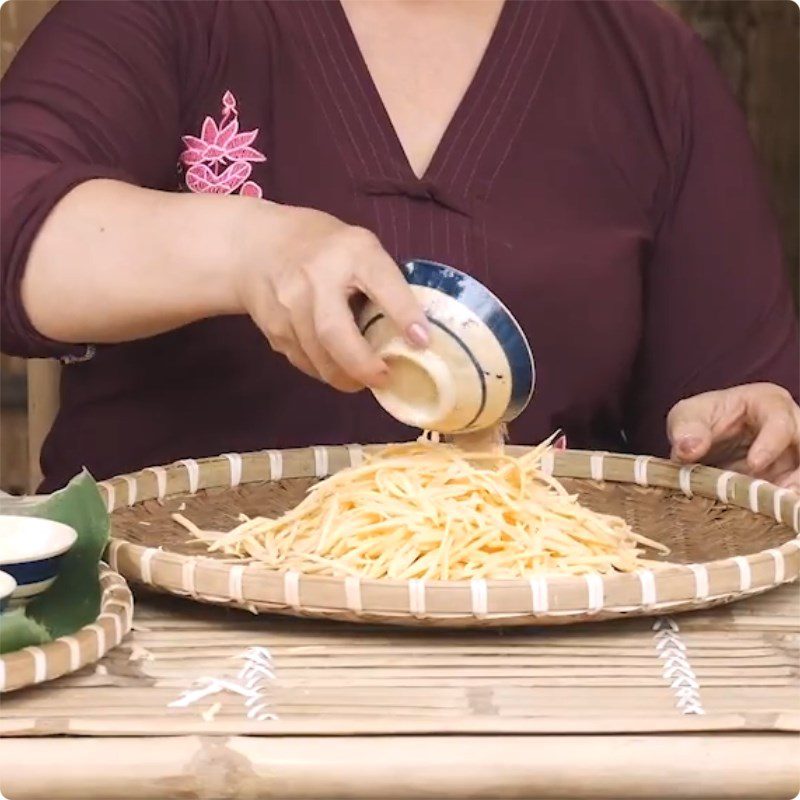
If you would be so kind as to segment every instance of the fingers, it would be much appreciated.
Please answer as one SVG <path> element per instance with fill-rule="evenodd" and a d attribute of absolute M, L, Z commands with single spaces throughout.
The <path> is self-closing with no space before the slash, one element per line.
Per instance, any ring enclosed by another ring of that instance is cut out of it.
<path fill-rule="evenodd" d="M 785 399 L 777 395 L 764 396 L 760 401 L 754 415 L 758 426 L 758 432 L 748 452 L 747 460 L 749 469 L 755 473 L 762 473 L 772 465 L 787 449 L 799 447 L 800 433 L 795 411 Z"/>
<path fill-rule="evenodd" d="M 687 462 L 695 462 L 711 456 L 712 452 L 716 452 L 715 458 L 722 454 L 718 452 L 722 443 L 736 443 L 740 438 L 745 422 L 746 403 L 739 393 L 731 390 L 721 390 L 703 393 L 679 402 L 672 408 L 667 421 L 668 435 L 673 446 L 672 457 L 677 460 Z M 723 450 L 731 448 L 724 446 Z"/>
<path fill-rule="evenodd" d="M 375 353 L 360 333 L 356 324 L 345 293 L 341 291 L 317 300 L 314 315 L 314 325 L 321 345 L 335 364 L 352 380 L 363 386 L 374 388 L 383 388 L 388 378 L 388 370 L 385 364 Z"/>
<path fill-rule="evenodd" d="M 273 351 L 285 356 L 290 363 L 305 374 L 317 380 L 323 380 L 321 375 L 303 349 L 298 340 L 291 322 L 287 320 L 285 324 L 276 329 L 273 325 L 270 330 L 260 326 Z"/>
<path fill-rule="evenodd" d="M 312 365 L 322 380 L 340 391 L 351 393 L 360 391 L 366 383 L 358 370 L 347 369 L 347 365 L 338 364 L 322 337 L 324 331 L 318 326 L 315 311 L 314 297 L 311 291 L 304 291 L 298 295 L 291 308 L 292 323 L 297 340 L 303 354 Z M 373 355 L 364 341 L 364 347 L 376 362 L 379 369 L 385 369 L 383 363 Z M 332 338 L 337 341 L 340 335 L 335 330 Z"/>
<path fill-rule="evenodd" d="M 425 347 L 428 343 L 428 321 L 421 307 L 397 265 L 383 249 L 375 236 L 361 229 L 350 229 L 349 234 L 349 250 L 333 259 L 330 267 L 316 273 L 310 285 L 314 294 L 313 325 L 317 340 L 332 361 L 352 381 L 374 388 L 384 387 L 388 378 L 388 368 L 377 356 L 358 330 L 350 303 L 353 291 L 360 291 L 374 301 L 395 324 L 412 346 Z"/>
<path fill-rule="evenodd" d="M 780 487 L 789 489 L 800 494 L 800 468 L 798 468 L 778 480 L 777 482 Z"/>
<path fill-rule="evenodd" d="M 273 350 L 282 354 L 296 367 L 309 376 L 327 383 L 340 391 L 357 392 L 367 385 L 378 388 L 383 385 L 388 374 L 387 366 L 375 354 L 359 332 L 348 304 L 346 282 L 331 286 L 328 282 L 319 281 L 316 289 L 299 273 L 292 278 L 281 283 L 279 298 L 269 283 L 259 288 L 258 295 L 254 298 L 251 315 L 267 338 Z"/>
<path fill-rule="evenodd" d="M 397 327 L 412 346 L 423 348 L 429 344 L 429 323 L 422 308 L 397 265 L 383 250 L 379 249 L 368 262 L 364 263 L 358 273 L 362 283 L 359 288 L 377 304 Z"/>
<path fill-rule="evenodd" d="M 672 457 L 681 461 L 703 461 L 750 474 L 792 488 L 796 485 L 800 463 L 800 410 L 788 392 L 777 386 L 769 384 L 751 384 L 694 396 L 675 405 L 668 417 L 668 434 L 672 444 Z"/>
<path fill-rule="evenodd" d="M 264 335 L 273 351 L 282 354 L 299 370 L 317 380 L 323 380 L 320 374 L 306 354 L 300 344 L 289 313 L 282 307 L 269 283 L 263 281 L 250 294 L 250 316 Z"/>
<path fill-rule="evenodd" d="M 300 347 L 296 346 L 294 347 L 289 347 L 284 350 L 274 349 L 286 357 L 289 362 L 296 368 L 313 379 L 324 382 L 324 380 Z"/>
<path fill-rule="evenodd" d="M 713 442 L 712 423 L 715 399 L 711 395 L 716 393 L 709 393 L 705 395 L 700 395 L 677 403 L 670 412 L 667 419 L 667 433 L 672 446 L 671 457 L 676 460 L 687 462 L 696 462 L 707 454 Z"/>
<path fill-rule="evenodd" d="M 788 479 L 797 470 L 800 465 L 797 455 L 792 453 L 791 449 L 787 449 L 767 469 L 759 473 L 759 477 L 777 485 L 782 485 L 782 482 Z M 745 473 L 745 474 L 752 473 L 748 464 L 746 462 L 738 471 Z"/>
<path fill-rule="evenodd" d="M 359 332 L 349 304 L 355 293 L 363 293 L 374 301 L 400 330 L 411 345 L 424 348 L 429 342 L 427 317 L 397 265 L 383 249 L 377 237 L 363 229 L 347 225 L 326 214 L 309 209 L 283 208 L 276 247 L 271 248 L 281 256 L 244 272 L 253 281 L 244 290 L 245 305 L 274 348 L 306 373 L 317 377 L 344 391 L 356 391 L 366 385 L 377 388 L 385 385 L 389 371 Z"/>

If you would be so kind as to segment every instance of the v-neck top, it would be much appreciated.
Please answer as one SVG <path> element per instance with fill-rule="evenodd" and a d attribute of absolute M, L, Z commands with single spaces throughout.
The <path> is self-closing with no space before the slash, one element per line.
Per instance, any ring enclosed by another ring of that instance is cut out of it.
<path fill-rule="evenodd" d="M 339 2 L 185 1 L 95 3 L 59 2 L 23 47 L 2 83 L 2 346 L 9 353 L 63 359 L 60 414 L 42 452 L 46 491 L 61 485 L 85 465 L 99 478 L 177 459 L 267 448 L 405 439 L 415 434 L 387 416 L 367 392 L 345 396 L 302 375 L 272 351 L 246 317 L 211 318 L 150 339 L 110 346 L 75 347 L 47 340 L 32 327 L 21 302 L 20 284 L 31 242 L 54 204 L 80 182 L 105 176 L 160 190 L 243 194 L 321 210 L 374 231 L 392 257 L 442 261 L 473 274 L 500 296 L 519 320 L 533 347 L 538 379 L 531 405 L 510 428 L 513 442 L 537 442 L 560 427 L 573 447 L 665 454 L 665 415 L 677 400 L 703 391 L 757 381 L 775 382 L 799 393 L 797 329 L 776 229 L 741 113 L 702 43 L 680 21 L 651 2 L 506 1 L 476 73 L 421 179 L 413 173 Z"/>

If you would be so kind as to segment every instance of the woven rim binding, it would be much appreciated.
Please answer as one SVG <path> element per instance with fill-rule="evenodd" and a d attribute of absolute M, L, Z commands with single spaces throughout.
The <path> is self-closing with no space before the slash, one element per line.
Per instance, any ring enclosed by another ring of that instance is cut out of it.
<path fill-rule="evenodd" d="M 585 451 L 560 451 L 546 455 L 542 469 L 556 476 L 676 490 L 691 498 L 695 495 L 769 517 L 786 526 L 787 541 L 759 552 L 692 564 L 678 564 L 626 574 L 536 577 L 529 580 L 409 581 L 345 578 L 274 571 L 257 564 L 233 564 L 203 556 L 195 557 L 153 547 L 144 547 L 114 536 L 113 524 L 107 560 L 126 577 L 173 594 L 260 611 L 327 617 L 352 621 L 453 625 L 558 624 L 631 615 L 653 615 L 706 607 L 760 593 L 800 575 L 800 539 L 789 531 L 800 532 L 800 497 L 791 491 L 735 473 L 701 466 L 682 467 L 657 458 Z M 362 461 L 364 451 L 357 445 L 223 455 L 197 461 L 190 459 L 101 482 L 110 512 L 147 501 L 194 494 L 201 490 L 297 478 L 321 478 Z M 509 452 L 519 455 L 528 448 L 512 447 Z"/>
<path fill-rule="evenodd" d="M 131 629 L 133 613 L 133 599 L 127 584 L 123 578 L 105 564 L 100 563 L 100 582 L 102 594 L 100 613 L 94 622 L 82 628 L 72 635 L 60 637 L 44 645 L 26 647 L 0 657 L 0 692 L 8 692 L 54 679 L 75 671 L 102 658 L 108 651 L 117 646 Z"/>

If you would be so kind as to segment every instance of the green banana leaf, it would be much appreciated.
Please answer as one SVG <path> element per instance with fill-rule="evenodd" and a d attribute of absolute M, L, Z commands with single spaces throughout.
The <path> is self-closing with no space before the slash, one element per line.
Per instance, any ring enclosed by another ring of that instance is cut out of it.
<path fill-rule="evenodd" d="M 101 595 L 98 572 L 99 561 L 107 543 L 109 534 L 109 517 L 104 500 L 92 476 L 85 469 L 63 489 L 50 495 L 26 498 L 0 497 L 0 514 L 8 514 L 41 517 L 64 523 L 74 528 L 78 535 L 76 543 L 66 555 L 57 579 L 47 591 L 24 607 L 2 615 L 0 619 L 0 653 L 7 653 L 29 645 L 41 644 L 64 635 L 69 635 L 95 620 L 100 611 Z"/>

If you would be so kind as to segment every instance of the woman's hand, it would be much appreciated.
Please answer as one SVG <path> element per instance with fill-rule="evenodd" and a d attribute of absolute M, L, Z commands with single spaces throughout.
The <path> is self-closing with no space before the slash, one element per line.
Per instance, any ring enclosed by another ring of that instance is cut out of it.
<path fill-rule="evenodd" d="M 758 383 L 704 393 L 679 402 L 670 411 L 667 421 L 668 435 L 672 445 L 672 458 L 685 463 L 701 462 L 760 477 L 800 493 L 800 408 L 784 388 L 768 383 Z"/>
<path fill-rule="evenodd" d="M 364 294 L 380 306 L 413 346 L 424 347 L 428 340 L 428 320 L 396 264 L 370 231 L 349 225 L 325 213 L 311 209 L 277 205 L 272 203 L 247 201 L 247 209 L 241 207 L 248 226 L 237 225 L 235 288 L 240 305 L 247 311 L 265 335 L 273 349 L 285 355 L 296 368 L 343 391 L 357 391 L 365 386 L 382 387 L 388 370 L 361 335 L 354 320 L 351 302 Z"/>
<path fill-rule="evenodd" d="M 349 303 L 364 294 L 381 306 L 413 346 L 427 345 L 428 321 L 399 269 L 373 234 L 313 209 L 292 207 L 246 197 L 152 191 L 117 181 L 99 179 L 85 182 L 68 193 L 45 220 L 32 246 L 22 286 L 24 307 L 38 332 L 57 341 L 72 343 L 115 343 L 153 336 L 208 317 L 249 313 L 274 348 L 304 372 L 345 391 L 383 384 L 388 370 L 359 333 Z"/>

